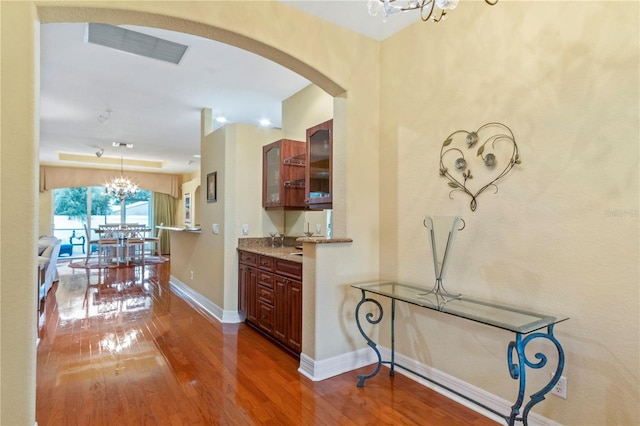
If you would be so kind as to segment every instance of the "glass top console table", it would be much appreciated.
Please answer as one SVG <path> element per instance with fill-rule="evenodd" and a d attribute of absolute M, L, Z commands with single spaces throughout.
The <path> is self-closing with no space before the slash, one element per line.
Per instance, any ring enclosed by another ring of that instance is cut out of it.
<path fill-rule="evenodd" d="M 356 320 L 359 331 L 379 358 L 375 371 L 368 375 L 359 375 L 358 387 L 363 387 L 366 380 L 378 374 L 383 363 L 390 365 L 390 375 L 394 375 L 394 367 L 399 367 L 483 408 L 502 418 L 511 426 L 518 420 L 526 425 L 529 412 L 534 405 L 542 401 L 560 379 L 564 366 L 564 352 L 560 344 L 553 334 L 554 325 L 569 318 L 565 316 L 559 316 L 536 312 L 464 296 L 438 293 L 416 286 L 394 282 L 373 282 L 351 286 L 362 291 L 362 297 L 356 308 Z M 509 342 L 507 354 L 509 372 L 512 378 L 519 381 L 519 391 L 510 413 L 506 415 L 436 381 L 395 362 L 395 307 L 396 301 L 404 302 L 515 333 L 515 340 Z M 526 386 L 526 368 L 539 369 L 547 365 L 547 355 L 537 352 L 533 360 L 525 354 L 526 346 L 532 341 L 537 339 L 547 340 L 553 344 L 558 353 L 558 364 L 548 383 L 541 390 L 530 394 L 529 401 L 524 405 Z M 384 313 L 381 303 L 375 298 L 368 297 L 367 293 L 391 299 L 391 360 L 383 361 L 376 343 L 364 332 L 360 319 L 360 311 L 363 306 L 375 305 L 378 310 L 377 314 L 369 312 L 364 315 L 365 320 L 372 325 L 380 323 Z"/>

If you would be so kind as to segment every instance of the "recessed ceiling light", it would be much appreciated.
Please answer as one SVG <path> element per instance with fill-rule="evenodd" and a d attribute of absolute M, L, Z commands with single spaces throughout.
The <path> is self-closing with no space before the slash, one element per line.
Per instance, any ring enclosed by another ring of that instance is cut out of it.
<path fill-rule="evenodd" d="M 221 117 L 217 117 L 216 120 L 219 123 L 226 123 L 227 121 L 228 120 L 224 117 L 220 116 Z"/>
<path fill-rule="evenodd" d="M 267 127 L 271 125 L 271 124 L 270 120 L 266 119 L 260 119 L 259 122 L 260 126 L 265 127 Z"/>

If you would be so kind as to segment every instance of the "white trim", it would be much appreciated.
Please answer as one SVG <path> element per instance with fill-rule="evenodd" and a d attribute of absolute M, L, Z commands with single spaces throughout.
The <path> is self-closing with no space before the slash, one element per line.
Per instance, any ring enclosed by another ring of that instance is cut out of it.
<path fill-rule="evenodd" d="M 319 381 L 375 363 L 377 359 L 374 353 L 370 348 L 366 347 L 361 349 L 320 361 L 316 361 L 303 353 L 300 354 L 300 366 L 298 371 L 305 376 L 314 381 Z"/>
<path fill-rule="evenodd" d="M 170 277 L 170 283 L 172 290 L 182 297 L 195 304 L 202 310 L 222 323 L 239 323 L 243 321 L 237 311 L 224 310 L 214 303 L 172 275 Z"/>
<path fill-rule="evenodd" d="M 500 397 L 434 368 L 396 352 L 395 357 L 395 362 L 410 369 L 474 400 L 498 412 L 507 415 L 510 411 L 514 401 L 508 401 Z M 394 371 L 407 377 L 421 384 L 474 411 L 500 423 L 504 423 L 504 419 L 449 391 L 404 369 L 395 367 Z M 531 411 L 528 416 L 528 426 L 561 426 L 560 424 Z M 391 351 L 387 348 L 378 346 L 383 360 L 390 359 Z M 385 371 L 378 374 L 389 374 Z M 382 366 L 389 368 L 387 364 Z"/>

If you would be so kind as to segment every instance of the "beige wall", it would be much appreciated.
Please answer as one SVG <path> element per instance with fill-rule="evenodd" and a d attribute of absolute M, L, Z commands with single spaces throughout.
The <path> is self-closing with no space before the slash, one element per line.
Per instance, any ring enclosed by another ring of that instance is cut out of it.
<path fill-rule="evenodd" d="M 315 359 L 327 358 L 364 346 L 356 339 L 348 340 L 354 326 L 348 284 L 378 277 L 378 262 L 384 277 L 431 284 L 426 237 L 419 236 L 425 213 L 464 214 L 468 227 L 459 235 L 448 279 L 454 289 L 495 300 L 566 313 L 573 318 L 555 329 L 567 352 L 568 400 L 549 398 L 535 410 L 558 422 L 572 424 L 634 424 L 638 414 L 638 26 L 638 2 L 502 2 L 491 8 L 480 2 L 463 2 L 445 24 L 417 23 L 382 45 L 273 2 L 164 2 L 0 2 L 2 46 L 2 116 L 0 160 L 0 199 L 4 207 L 0 227 L 1 387 L 0 424 L 32 425 L 35 420 L 35 293 L 30 285 L 16 286 L 15 282 L 35 283 L 35 242 L 37 234 L 38 37 L 37 14 L 45 22 L 96 20 L 154 26 L 206 36 L 244 47 L 286 65 L 334 96 L 334 193 L 335 235 L 353 237 L 354 243 L 320 255 L 318 259 L 343 259 L 338 275 L 316 272 L 315 291 L 321 279 L 327 291 L 319 295 L 323 315 L 330 315 L 341 329 L 316 331 L 318 341 L 328 342 L 327 348 L 313 348 Z M 397 337 L 401 352 L 507 398 L 513 395 L 501 383 L 509 383 L 505 359 L 507 334 L 405 308 L 398 312 L 412 332 Z M 515 130 L 524 164 L 501 184 L 498 194 L 480 196 L 478 211 L 470 213 L 466 198 L 448 198 L 449 189 L 437 173 L 438 152 L 444 136 L 459 128 L 473 129 L 490 120 L 502 120 Z M 201 281 L 193 287 L 216 303 L 232 304 Z M 250 218 L 238 217 L 224 243 L 226 256 L 239 226 Z M 217 219 L 213 207 L 202 212 L 203 227 Z M 218 243 L 198 236 L 206 250 Z M 448 343 L 461 350 L 442 350 Z M 173 17 L 161 21 L 154 13 Z"/>
<path fill-rule="evenodd" d="M 285 138 L 302 141 L 306 141 L 306 129 L 309 128 L 333 118 L 333 97 L 328 94 L 315 85 L 311 84 L 283 101 L 282 104 L 282 128 Z"/>
<path fill-rule="evenodd" d="M 261 203 L 261 194 L 262 146 L 282 137 L 281 131 L 277 129 L 268 129 L 238 123 L 228 125 L 204 136 L 201 145 L 202 180 L 197 182 L 201 189 L 206 186 L 206 174 L 217 171 L 218 187 L 218 198 L 216 203 L 206 203 L 206 191 L 197 191 L 198 221 L 202 230 L 202 234 L 191 234 L 180 232 L 172 232 L 172 275 L 202 295 L 222 309 L 229 312 L 237 310 L 237 239 L 242 236 L 242 224 L 249 224 L 249 237 L 263 236 L 263 217 Z M 212 234 L 212 224 L 219 224 L 220 234 Z M 181 255 L 188 251 L 188 256 Z"/>
<path fill-rule="evenodd" d="M 178 226 L 197 227 L 200 222 L 200 210 L 202 207 L 202 203 L 200 195 L 201 180 L 199 175 L 194 178 L 183 183 L 181 187 L 181 198 L 176 211 L 177 216 L 175 222 Z M 185 198 L 186 194 L 190 194 L 190 222 L 186 222 L 186 211 Z"/>
<path fill-rule="evenodd" d="M 53 217 L 53 202 L 52 191 L 47 191 L 39 193 L 38 198 L 38 235 L 51 235 L 53 225 L 52 221 Z"/>
<path fill-rule="evenodd" d="M 381 275 L 429 287 L 435 282 L 423 219 L 426 214 L 461 215 L 467 226 L 458 236 L 445 286 L 453 291 L 528 308 L 565 314 L 572 318 L 556 326 L 555 333 L 565 349 L 568 398 L 564 400 L 551 396 L 533 411 L 561 423 L 578 425 L 637 424 L 639 387 L 639 273 L 638 226 L 639 202 L 638 173 L 639 25 L 638 2 L 505 2 L 489 8 L 481 2 L 468 2 L 460 6 L 444 25 L 418 24 L 382 43 L 381 165 L 381 209 Z M 403 307 L 397 319 L 408 327 L 395 338 L 400 352 L 508 399 L 514 396 L 513 382 L 509 379 L 505 355 L 510 334 L 479 325 Z M 478 198 L 478 209 L 471 213 L 467 196 L 453 193 L 438 172 L 440 147 L 448 135 L 458 129 L 473 130 L 490 121 L 502 121 L 514 131 L 523 162 L 499 186 L 498 194 L 489 191 Z"/>

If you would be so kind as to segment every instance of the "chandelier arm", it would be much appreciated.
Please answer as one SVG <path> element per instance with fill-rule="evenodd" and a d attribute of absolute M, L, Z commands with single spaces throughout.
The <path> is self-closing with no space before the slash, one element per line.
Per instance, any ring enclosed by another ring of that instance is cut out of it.
<path fill-rule="evenodd" d="M 440 15 L 438 16 L 433 16 L 432 20 L 437 23 L 444 19 L 446 17 L 447 13 L 445 10 L 441 10 Z"/>
<path fill-rule="evenodd" d="M 420 14 L 422 21 L 428 21 L 431 17 L 433 15 L 434 7 L 434 1 L 436 0 L 428 0 L 430 1 L 423 0 L 423 1 L 420 7 Z M 424 14 L 424 9 L 425 7 L 429 7 L 429 12 L 425 17 Z"/>
<path fill-rule="evenodd" d="M 431 20 L 435 22 L 439 22 L 447 16 L 447 11 L 442 8 L 439 16 L 434 10 L 436 6 L 435 0 L 413 0 L 406 6 L 390 6 L 397 0 L 369 0 L 369 13 L 375 16 L 377 12 L 372 12 L 371 5 L 371 1 L 387 6 L 385 7 L 386 13 L 383 22 L 386 22 L 386 18 L 392 13 L 399 11 L 402 12 L 420 9 L 420 16 L 422 21 L 427 21 Z M 486 4 L 493 6 L 497 4 L 499 0 L 484 0 Z M 450 6 L 442 6 L 446 9 L 454 9 L 458 3 L 457 0 Z"/>

